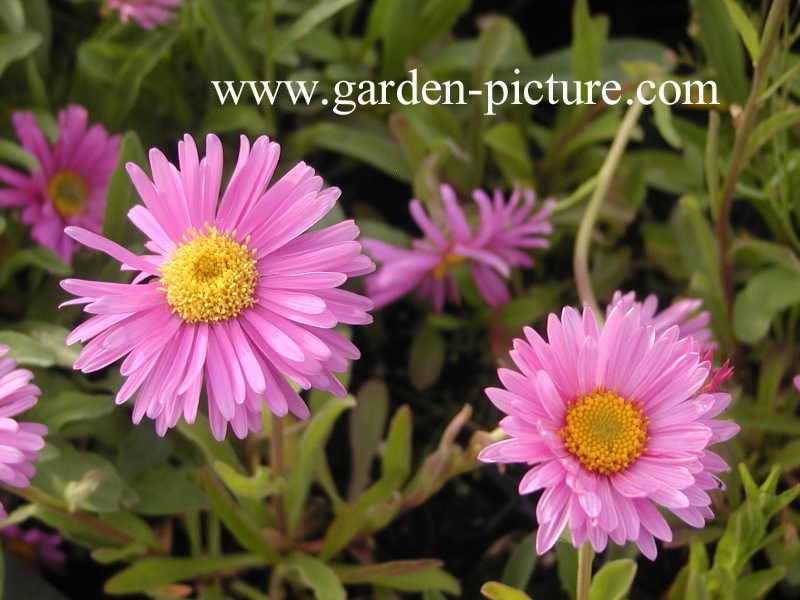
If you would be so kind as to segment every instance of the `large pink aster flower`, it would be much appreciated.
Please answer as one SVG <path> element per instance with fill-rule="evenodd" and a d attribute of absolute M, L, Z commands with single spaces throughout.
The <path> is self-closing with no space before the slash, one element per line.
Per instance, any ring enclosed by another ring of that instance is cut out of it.
<path fill-rule="evenodd" d="M 596 551 L 603 551 L 609 538 L 617 544 L 634 541 L 645 556 L 653 559 L 657 553 L 654 539 L 671 540 L 672 531 L 656 506 L 661 505 L 695 528 L 713 516 L 707 491 L 722 486 L 715 473 L 728 469 L 724 461 L 707 447 L 733 437 L 739 429 L 735 423 L 715 419 L 731 402 L 729 393 L 703 393 L 712 366 L 699 355 L 696 341 L 690 336 L 683 337 L 677 324 L 660 331 L 652 323 L 652 315 L 638 303 L 617 302 L 611 309 L 604 325 L 600 325 L 589 307 L 581 313 L 566 307 L 560 317 L 549 315 L 546 341 L 530 328 L 524 329 L 527 341 L 516 340 L 510 355 L 520 372 L 502 368 L 497 372 L 505 388 L 488 388 L 487 396 L 506 416 L 499 425 L 511 438 L 489 445 L 478 457 L 485 462 L 525 462 L 531 466 L 518 485 L 522 495 L 545 488 L 537 506 L 537 551 L 542 554 L 552 547 L 567 525 L 576 548 L 588 539 Z"/>
<path fill-rule="evenodd" d="M 31 383 L 33 375 L 29 370 L 17 368 L 17 363 L 13 358 L 5 356 L 9 349 L 8 346 L 0 346 L 0 481 L 13 487 L 24 488 L 30 486 L 30 479 L 35 473 L 33 463 L 44 444 L 43 436 L 47 433 L 47 428 L 41 424 L 17 421 L 14 417 L 34 406 L 40 393 L 40 389 Z M 8 518 L 4 507 L 0 503 L 0 519 Z"/>
<path fill-rule="evenodd" d="M 104 214 L 108 181 L 118 159 L 120 139 L 118 135 L 109 136 L 102 125 L 96 124 L 89 127 L 87 111 L 83 107 L 72 105 L 58 112 L 58 138 L 51 149 L 32 112 L 15 112 L 12 117 L 14 127 L 23 147 L 37 160 L 39 167 L 26 175 L 0 165 L 0 182 L 8 184 L 10 188 L 0 189 L 0 208 L 22 206 L 22 221 L 31 226 L 31 236 L 33 240 L 52 250 L 68 263 L 76 245 L 63 231 L 66 225 L 77 225 L 93 231 L 100 231 Z"/>
<path fill-rule="evenodd" d="M 153 253 L 140 257 L 106 239 L 79 228 L 68 228 L 67 233 L 87 246 L 102 251 L 139 273 L 131 285 L 68 279 L 61 284 L 93 317 L 75 329 L 66 342 L 87 341 L 74 367 L 88 373 L 104 368 L 124 356 L 120 371 L 126 378 L 115 399 L 122 404 L 137 393 L 132 416 L 137 424 L 145 415 L 154 420 L 161 436 L 183 416 L 187 422 L 194 422 L 202 389 L 205 385 L 211 429 L 217 439 L 224 438 L 228 423 L 239 438 L 260 427 L 263 401 L 275 415 L 309 416 L 307 407 L 283 376 L 306 388 L 314 387 L 342 395 L 346 392 L 333 373 L 345 370 L 348 360 L 360 357 L 356 347 L 333 329 L 337 324 L 370 324 L 371 301 L 339 287 L 350 277 L 372 272 L 374 265 L 362 252 L 353 220 L 308 232 L 332 208 L 341 192 L 336 188 L 322 189 L 322 179 L 306 164 L 300 163 L 267 189 L 279 158 L 280 146 L 262 135 L 251 148 L 247 139 L 242 137 L 238 161 L 220 201 L 219 197 L 223 165 L 221 142 L 214 134 L 206 137 L 206 156 L 200 161 L 193 138 L 186 136 L 178 146 L 179 169 L 155 149 L 150 151 L 152 182 L 137 165 L 128 164 L 128 172 L 145 205 L 132 207 L 128 217 L 149 239 L 145 246 Z"/>
<path fill-rule="evenodd" d="M 447 299 L 456 304 L 460 303 L 460 295 L 451 271 L 457 265 L 467 263 L 477 287 L 485 301 L 495 308 L 508 301 L 510 296 L 503 280 L 509 276 L 511 266 L 532 266 L 532 259 L 519 249 L 546 247 L 546 241 L 541 235 L 551 232 L 547 218 L 550 209 L 549 204 L 543 210 L 531 216 L 534 200 L 532 193 L 525 193 L 525 203 L 518 208 L 520 193 L 515 191 L 507 205 L 499 192 L 495 194 L 494 202 L 483 192 L 477 191 L 473 196 L 479 210 L 479 222 L 476 228 L 471 227 L 450 185 L 441 185 L 440 192 L 444 210 L 443 215 L 444 225 L 440 228 L 428 215 L 420 202 L 414 199 L 410 203 L 411 216 L 426 237 L 412 241 L 412 249 L 401 248 L 373 239 L 364 239 L 364 246 L 381 266 L 380 270 L 366 279 L 367 293 L 378 308 L 393 302 L 416 288 L 421 297 L 430 299 L 435 309 L 441 312 Z"/>
<path fill-rule="evenodd" d="M 107 8 L 118 11 L 120 21 L 126 23 L 132 19 L 143 29 L 152 29 L 159 25 L 175 19 L 174 9 L 182 4 L 182 0 L 107 0 Z"/>
<path fill-rule="evenodd" d="M 61 570 L 66 562 L 66 556 L 59 546 L 63 543 L 63 538 L 56 534 L 50 534 L 40 529 L 34 527 L 23 530 L 16 523 L 0 529 L 0 539 L 6 550 L 28 562 L 37 564 L 47 569 L 56 571 Z"/>

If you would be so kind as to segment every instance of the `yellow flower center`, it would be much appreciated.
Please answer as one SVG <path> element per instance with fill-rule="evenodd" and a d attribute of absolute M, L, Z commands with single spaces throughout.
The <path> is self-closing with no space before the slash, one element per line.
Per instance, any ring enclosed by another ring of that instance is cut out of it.
<path fill-rule="evenodd" d="M 602 475 L 609 475 L 625 469 L 644 452 L 647 439 L 648 418 L 644 416 L 640 407 L 612 392 L 597 390 L 580 397 L 568 407 L 564 427 L 559 432 L 566 448 L 587 469 Z"/>
<path fill-rule="evenodd" d="M 467 257 L 447 251 L 441 261 L 433 268 L 431 272 L 435 278 L 440 279 L 444 278 L 452 267 L 465 261 Z"/>
<path fill-rule="evenodd" d="M 164 285 L 167 300 L 173 311 L 188 323 L 223 321 L 237 316 L 245 309 L 251 307 L 256 303 L 255 290 L 258 274 L 254 251 L 232 239 L 231 234 L 220 234 L 215 227 L 206 226 L 205 231 L 190 230 L 188 240 L 180 244 L 166 263 L 161 266 L 161 281 Z"/>
<path fill-rule="evenodd" d="M 47 189 L 53 205 L 56 211 L 62 216 L 66 218 L 73 217 L 83 212 L 86 206 L 88 195 L 88 187 L 85 181 L 78 175 L 70 171 L 59 171 L 48 182 Z"/>

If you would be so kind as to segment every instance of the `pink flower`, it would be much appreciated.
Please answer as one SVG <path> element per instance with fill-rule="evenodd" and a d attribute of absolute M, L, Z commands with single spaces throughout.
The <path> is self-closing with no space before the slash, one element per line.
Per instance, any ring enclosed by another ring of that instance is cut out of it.
<path fill-rule="evenodd" d="M 0 208 L 22 206 L 22 221 L 31 226 L 31 236 L 34 241 L 52 250 L 68 263 L 76 246 L 63 232 L 65 225 L 77 225 L 99 233 L 105 212 L 107 185 L 118 158 L 120 139 L 118 135 L 109 136 L 103 126 L 98 124 L 87 127 L 88 116 L 85 108 L 72 104 L 58 113 L 58 139 L 51 149 L 32 112 L 15 112 L 12 117 L 14 127 L 23 147 L 37 160 L 39 167 L 26 175 L 0 165 L 0 182 L 8 184 L 10 188 L 0 189 Z"/>
<path fill-rule="evenodd" d="M 59 547 L 64 540 L 61 536 L 49 533 L 34 527 L 23 531 L 18 525 L 8 525 L 0 530 L 0 539 L 8 551 L 31 563 L 36 563 L 47 569 L 58 571 L 62 569 L 66 561 L 66 555 Z"/>
<path fill-rule="evenodd" d="M 30 371 L 17 368 L 17 363 L 13 358 L 5 356 L 10 348 L 0 345 L 0 481 L 12 487 L 25 488 L 30 485 L 30 478 L 36 473 L 32 463 L 36 460 L 39 451 L 44 445 L 43 437 L 47 432 L 47 428 L 41 424 L 24 422 L 18 422 L 14 417 L 34 406 L 40 393 L 39 388 L 30 383 L 34 375 Z M 8 518 L 4 508 L 0 503 L 0 519 Z"/>
<path fill-rule="evenodd" d="M 182 0 L 108 0 L 106 8 L 118 11 L 120 21 L 127 23 L 131 18 L 143 29 L 152 29 L 159 25 L 170 21 L 175 18 L 173 10 L 181 5 Z"/>
<path fill-rule="evenodd" d="M 130 285 L 68 279 L 61 286 L 78 297 L 67 304 L 85 304 L 85 312 L 94 315 L 71 333 L 66 342 L 87 341 L 74 366 L 85 373 L 97 371 L 124 357 L 119 371 L 127 378 L 115 398 L 119 405 L 136 395 L 132 419 L 138 424 L 145 415 L 154 420 L 161 436 L 182 417 L 191 424 L 196 417 L 201 389 L 205 386 L 211 430 L 217 439 L 224 439 L 228 423 L 239 438 L 261 427 L 262 402 L 277 416 L 290 412 L 305 419 L 309 410 L 284 376 L 306 389 L 313 387 L 341 395 L 346 392 L 333 373 L 346 370 L 349 359 L 359 358 L 357 347 L 333 329 L 337 324 L 370 324 L 371 301 L 339 287 L 350 277 L 372 272 L 374 265 L 361 251 L 358 228 L 352 220 L 309 232 L 334 206 L 341 190 L 322 187 L 322 180 L 305 162 L 296 165 L 268 189 L 281 148 L 263 135 L 251 146 L 243 135 L 236 167 L 219 201 L 223 165 L 222 146 L 216 135 L 206 137 L 206 156 L 200 161 L 193 138 L 186 136 L 178 145 L 179 169 L 155 149 L 149 151 L 153 182 L 137 165 L 127 164 L 129 174 L 145 205 L 131 208 L 129 218 L 149 239 L 145 246 L 153 253 L 139 256 L 106 239 L 79 228 L 68 228 L 67 233 L 83 244 L 104 252 L 138 274 Z"/>
<path fill-rule="evenodd" d="M 365 247 L 382 266 L 380 270 L 366 279 L 367 293 L 377 307 L 385 306 L 417 288 L 421 297 L 430 299 L 435 310 L 441 311 L 447 299 L 456 304 L 460 304 L 460 293 L 451 272 L 453 268 L 463 263 L 468 265 L 473 279 L 484 300 L 494 308 L 510 301 L 510 296 L 504 282 L 509 276 L 511 267 L 530 267 L 534 262 L 523 249 L 547 247 L 547 242 L 543 235 L 550 233 L 551 227 L 547 219 L 551 209 L 551 202 L 546 203 L 543 209 L 531 216 L 535 201 L 533 192 L 514 191 L 507 205 L 499 192 L 495 192 L 493 202 L 485 192 L 478 190 L 472 195 L 479 209 L 479 225 L 473 230 L 457 200 L 454 190 L 449 185 L 442 185 L 440 191 L 444 212 L 444 225 L 440 229 L 428 215 L 420 202 L 414 199 L 410 203 L 410 213 L 425 237 L 412 241 L 412 249 L 403 249 L 375 239 L 364 239 Z M 525 201 L 518 207 L 521 195 Z"/>
<path fill-rule="evenodd" d="M 488 398 L 507 416 L 499 423 L 510 438 L 486 447 L 478 457 L 485 462 L 524 462 L 531 466 L 518 485 L 522 495 L 544 489 L 536 510 L 538 523 L 537 550 L 541 555 L 552 547 L 567 525 L 576 548 L 588 539 L 597 552 L 604 550 L 609 538 L 619 546 L 630 540 L 651 560 L 656 556 L 655 538 L 668 541 L 673 533 L 656 506 L 661 505 L 692 526 L 701 527 L 713 515 L 707 490 L 723 487 L 714 474 L 728 469 L 724 461 L 707 447 L 735 436 L 739 429 L 735 423 L 714 419 L 732 400 L 727 392 L 707 393 L 701 391 L 710 374 L 711 364 L 702 360 L 692 337 L 681 337 L 680 328 L 674 324 L 661 331 L 652 322 L 652 314 L 639 303 L 616 302 L 610 310 L 605 325 L 600 325 L 589 307 L 581 313 L 566 307 L 559 318 L 551 313 L 547 326 L 547 342 L 529 327 L 524 330 L 527 341 L 517 339 L 509 355 L 521 372 L 499 368 L 498 375 L 505 388 L 487 388 Z"/>

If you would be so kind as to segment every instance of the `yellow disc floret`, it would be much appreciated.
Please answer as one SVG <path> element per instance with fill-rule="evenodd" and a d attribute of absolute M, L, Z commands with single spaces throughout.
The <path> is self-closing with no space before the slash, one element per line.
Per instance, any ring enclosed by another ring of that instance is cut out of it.
<path fill-rule="evenodd" d="M 467 259 L 464 256 L 447 251 L 439 263 L 433 268 L 431 272 L 435 278 L 440 279 L 444 278 L 453 266 L 458 265 Z"/>
<path fill-rule="evenodd" d="M 233 239 L 232 234 L 220 233 L 213 227 L 206 226 L 204 231 L 190 230 L 186 240 L 177 247 L 168 260 L 161 267 L 161 281 L 166 292 L 167 300 L 173 311 L 188 323 L 223 321 L 237 316 L 245 309 L 255 305 L 255 290 L 258 274 L 253 250 Z"/>
<path fill-rule="evenodd" d="M 73 217 L 81 213 L 85 210 L 88 196 L 88 187 L 85 181 L 78 175 L 70 171 L 60 171 L 50 178 L 48 182 L 47 189 L 54 208 L 60 215 L 66 218 Z"/>
<path fill-rule="evenodd" d="M 564 427 L 559 432 L 566 448 L 586 469 L 602 475 L 609 475 L 625 469 L 644 452 L 647 439 L 648 418 L 644 416 L 640 407 L 613 392 L 598 390 L 582 396 L 568 406 Z"/>

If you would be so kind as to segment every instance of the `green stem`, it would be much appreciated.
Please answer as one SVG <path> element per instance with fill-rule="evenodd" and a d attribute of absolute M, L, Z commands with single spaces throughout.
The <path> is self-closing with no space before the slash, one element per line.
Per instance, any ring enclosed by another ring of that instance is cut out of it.
<path fill-rule="evenodd" d="M 613 176 L 635 126 L 643 109 L 643 105 L 636 100 L 629 107 L 603 164 L 598 172 L 596 186 L 583 214 L 576 238 L 574 250 L 573 264 L 576 283 L 580 299 L 583 304 L 591 307 L 600 318 L 601 316 L 598 304 L 592 286 L 588 259 L 592 233 L 602 204 L 610 187 Z"/>
<path fill-rule="evenodd" d="M 750 92 L 743 111 L 737 120 L 733 151 L 720 194 L 720 210 L 716 225 L 716 233 L 719 255 L 719 268 L 726 305 L 728 322 L 732 317 L 732 308 L 734 296 L 733 268 L 728 256 L 731 243 L 731 233 L 730 214 L 736 184 L 747 157 L 748 138 L 755 124 L 759 108 L 759 96 L 780 31 L 787 9 L 789 0 L 775 0 L 772 4 L 765 23 L 760 44 L 761 51 L 758 60 L 754 65 L 754 73 Z"/>
<path fill-rule="evenodd" d="M 592 563 L 594 556 L 594 552 L 588 540 L 583 543 L 578 552 L 577 587 L 576 600 L 588 600 L 591 585 L 592 573 Z"/>
<path fill-rule="evenodd" d="M 275 476 L 282 480 L 285 476 L 284 453 L 284 434 L 282 418 L 272 414 L 271 419 L 272 429 L 270 439 L 270 467 Z M 275 515 L 277 529 L 282 532 L 286 532 L 286 521 L 282 494 L 276 493 L 273 497 L 273 508 Z"/>

